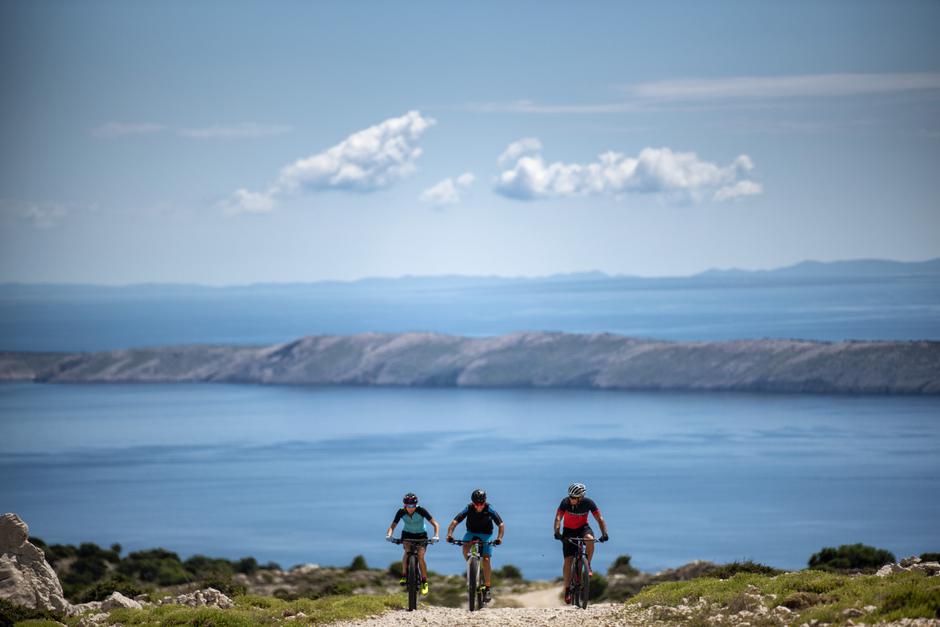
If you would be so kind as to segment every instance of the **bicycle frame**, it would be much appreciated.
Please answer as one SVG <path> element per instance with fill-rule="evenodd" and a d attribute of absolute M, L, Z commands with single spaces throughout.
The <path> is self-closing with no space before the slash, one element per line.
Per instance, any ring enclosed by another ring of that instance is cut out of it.
<path fill-rule="evenodd" d="M 569 589 L 571 593 L 571 604 L 582 609 L 587 609 L 590 593 L 590 578 L 588 574 L 588 564 L 586 548 L 588 542 L 598 542 L 598 540 L 579 537 L 565 537 L 561 539 L 572 544 L 578 549 L 571 564 L 569 580 Z"/>
<path fill-rule="evenodd" d="M 469 545 L 470 547 L 467 562 L 468 608 L 471 611 L 482 609 L 485 603 L 484 586 L 482 579 L 481 564 L 482 564 L 480 546 L 485 545 L 494 545 L 495 543 L 491 541 L 485 541 L 477 539 L 467 541 L 455 540 L 452 542 L 458 546 Z"/>
<path fill-rule="evenodd" d="M 436 542 L 432 539 L 412 539 L 388 538 L 388 541 L 394 544 L 409 544 L 405 557 L 406 563 L 406 572 L 408 600 L 408 611 L 414 611 L 417 607 L 418 591 L 419 586 L 420 574 L 418 563 L 419 548 L 426 547 Z"/>

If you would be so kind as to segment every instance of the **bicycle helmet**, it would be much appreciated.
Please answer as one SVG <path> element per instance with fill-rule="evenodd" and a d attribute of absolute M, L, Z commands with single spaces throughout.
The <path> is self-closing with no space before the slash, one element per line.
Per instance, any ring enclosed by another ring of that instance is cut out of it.
<path fill-rule="evenodd" d="M 472 492 L 471 497 L 471 501 L 474 503 L 481 504 L 486 502 L 487 496 L 485 491 L 481 489 L 477 489 Z"/>
<path fill-rule="evenodd" d="M 403 498 L 403 505 L 418 505 L 418 497 L 413 493 L 408 492 Z"/>
<path fill-rule="evenodd" d="M 584 496 L 586 492 L 586 488 L 584 484 L 580 483 L 574 483 L 568 486 L 568 497 L 577 497 L 579 498 Z"/>

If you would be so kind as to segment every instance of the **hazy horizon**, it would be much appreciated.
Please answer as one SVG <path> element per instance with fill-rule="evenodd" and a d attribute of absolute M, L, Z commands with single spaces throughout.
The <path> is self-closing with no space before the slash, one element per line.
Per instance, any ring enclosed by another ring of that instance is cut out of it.
<path fill-rule="evenodd" d="M 511 275 L 491 274 L 485 275 L 463 274 L 414 274 L 392 275 L 369 275 L 348 279 L 328 278 L 306 281 L 262 281 L 250 283 L 149 282 L 113 283 L 68 282 L 48 282 L 2 281 L 0 286 L 87 287 L 119 287 L 171 286 L 217 288 L 232 288 L 262 286 L 279 286 L 333 284 L 352 284 L 371 281 L 392 281 L 414 279 L 479 279 L 533 281 L 572 277 L 600 276 L 611 279 L 636 279 L 640 280 L 675 279 L 691 279 L 707 277 L 711 274 L 771 275 L 776 272 L 793 269 L 801 266 L 817 264 L 822 267 L 828 267 L 851 264 L 876 263 L 907 265 L 921 265 L 940 261 L 940 257 L 933 258 L 908 260 L 876 258 L 838 259 L 826 261 L 807 259 L 783 266 L 763 268 L 711 267 L 690 274 L 678 275 L 650 275 L 610 273 L 600 269 L 590 269 L 541 275 Z"/>

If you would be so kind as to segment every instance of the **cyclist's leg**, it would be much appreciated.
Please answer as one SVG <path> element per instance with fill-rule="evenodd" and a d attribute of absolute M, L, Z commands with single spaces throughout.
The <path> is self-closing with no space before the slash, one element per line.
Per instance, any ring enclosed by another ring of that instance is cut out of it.
<path fill-rule="evenodd" d="M 491 581 L 491 559 L 493 551 L 493 546 L 489 544 L 481 544 L 481 555 L 483 556 L 483 560 L 482 564 L 484 573 L 484 583 L 486 587 L 490 587 Z M 479 534 L 480 539 L 487 542 L 492 540 L 493 534 L 485 535 Z"/>
<path fill-rule="evenodd" d="M 462 547 L 463 556 L 466 561 L 469 557 L 470 545 L 467 543 L 474 539 L 478 539 L 478 535 L 468 531 L 464 535 L 462 539 L 464 543 Z"/>
<path fill-rule="evenodd" d="M 427 569 L 426 565 L 425 558 L 426 547 L 423 546 L 418 548 L 418 560 L 421 577 L 423 581 L 427 579 Z"/>
<path fill-rule="evenodd" d="M 403 578 L 407 576 L 407 571 L 408 553 L 411 542 L 402 542 L 403 552 L 404 550 L 402 561 L 402 576 Z"/>
<path fill-rule="evenodd" d="M 591 541 L 586 542 L 586 549 L 589 573 L 592 571 L 591 565 L 595 547 L 595 543 Z M 593 540 L 595 538 L 593 531 L 589 525 L 585 525 L 582 537 L 583 537 L 587 540 Z"/>
<path fill-rule="evenodd" d="M 564 556 L 563 569 L 564 591 L 568 589 L 570 585 L 570 573 L 571 565 L 573 558 L 572 556 Z"/>

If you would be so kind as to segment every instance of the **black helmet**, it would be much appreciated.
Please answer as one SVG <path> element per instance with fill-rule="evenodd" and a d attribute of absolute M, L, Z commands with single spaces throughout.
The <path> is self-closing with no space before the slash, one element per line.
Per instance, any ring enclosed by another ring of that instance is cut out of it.
<path fill-rule="evenodd" d="M 413 493 L 408 492 L 403 498 L 403 505 L 418 505 L 418 497 Z"/>
<path fill-rule="evenodd" d="M 472 492 L 471 497 L 471 502 L 480 504 L 486 502 L 487 496 L 485 491 L 481 489 L 477 489 Z"/>

